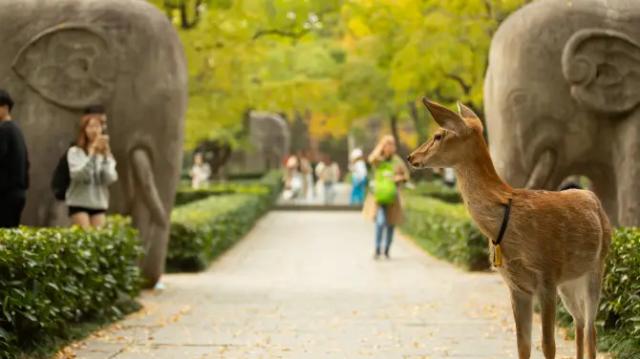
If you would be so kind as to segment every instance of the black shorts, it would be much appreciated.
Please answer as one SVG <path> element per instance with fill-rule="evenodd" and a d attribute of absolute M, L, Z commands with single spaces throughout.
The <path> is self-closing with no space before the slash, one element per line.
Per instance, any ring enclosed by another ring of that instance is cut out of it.
<path fill-rule="evenodd" d="M 106 210 L 102 209 L 93 209 L 82 207 L 73 206 L 69 206 L 68 210 L 69 216 L 70 217 L 78 213 L 86 213 L 90 216 L 92 216 L 106 213 Z"/>

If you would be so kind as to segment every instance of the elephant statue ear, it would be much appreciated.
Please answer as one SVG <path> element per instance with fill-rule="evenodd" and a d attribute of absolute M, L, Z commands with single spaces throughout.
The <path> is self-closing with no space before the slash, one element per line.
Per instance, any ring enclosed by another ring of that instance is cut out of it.
<path fill-rule="evenodd" d="M 117 56 L 106 36 L 94 29 L 84 25 L 61 25 L 49 29 L 32 38 L 19 52 L 13 62 L 13 69 L 17 75 L 23 79 L 29 87 L 54 104 L 71 109 L 81 109 L 89 105 L 103 103 L 112 95 L 117 73 Z"/>
<path fill-rule="evenodd" d="M 580 104 L 594 111 L 614 114 L 626 112 L 634 108 L 640 101 L 640 44 L 624 33 L 606 29 L 585 29 L 577 32 L 571 37 L 563 49 L 562 66 L 564 76 L 571 86 L 571 94 Z"/>

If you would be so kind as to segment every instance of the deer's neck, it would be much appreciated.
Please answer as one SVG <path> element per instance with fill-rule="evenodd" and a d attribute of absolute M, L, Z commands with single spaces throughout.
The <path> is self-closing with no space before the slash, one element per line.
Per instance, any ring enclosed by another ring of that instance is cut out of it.
<path fill-rule="evenodd" d="M 471 156 L 467 158 L 455 168 L 459 189 L 466 205 L 472 217 L 476 223 L 485 234 L 491 238 L 495 239 L 496 229 L 499 228 L 504 212 L 504 204 L 506 204 L 511 196 L 513 189 L 501 180 L 494 167 L 485 143 L 481 141 L 480 146 L 478 146 Z"/>

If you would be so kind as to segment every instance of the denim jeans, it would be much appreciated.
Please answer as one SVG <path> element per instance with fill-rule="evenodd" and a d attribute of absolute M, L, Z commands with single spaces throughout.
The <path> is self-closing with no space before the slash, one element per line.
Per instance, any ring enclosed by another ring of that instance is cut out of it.
<path fill-rule="evenodd" d="M 333 204 L 335 197 L 336 193 L 335 195 L 334 183 L 330 182 L 326 181 L 328 182 L 324 182 L 324 196 L 325 204 Z"/>
<path fill-rule="evenodd" d="M 350 203 L 352 205 L 360 205 L 364 202 L 366 189 L 366 179 L 361 179 L 357 180 L 353 180 L 352 185 L 352 189 Z"/>
<path fill-rule="evenodd" d="M 376 254 L 381 254 L 383 236 L 386 229 L 386 240 L 385 245 L 384 252 L 387 256 L 389 254 L 389 250 L 393 239 L 394 230 L 394 226 L 387 223 L 386 211 L 385 207 L 380 205 L 377 211 L 375 220 L 376 228 Z"/>

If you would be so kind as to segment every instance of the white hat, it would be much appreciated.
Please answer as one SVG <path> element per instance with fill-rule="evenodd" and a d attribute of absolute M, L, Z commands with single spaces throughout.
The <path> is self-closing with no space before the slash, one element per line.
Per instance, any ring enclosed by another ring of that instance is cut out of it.
<path fill-rule="evenodd" d="M 357 159 L 363 156 L 363 151 L 359 148 L 353 149 L 350 155 L 350 158 L 352 161 Z"/>

